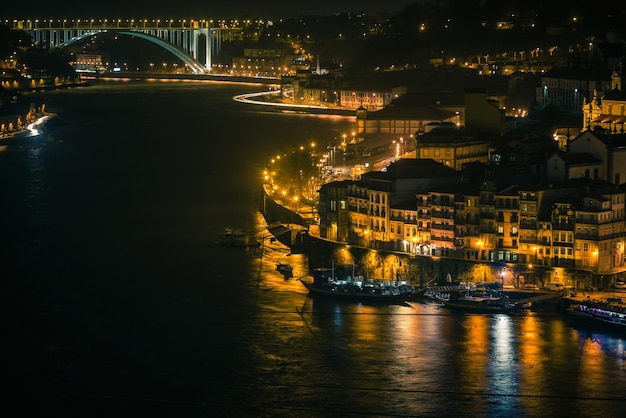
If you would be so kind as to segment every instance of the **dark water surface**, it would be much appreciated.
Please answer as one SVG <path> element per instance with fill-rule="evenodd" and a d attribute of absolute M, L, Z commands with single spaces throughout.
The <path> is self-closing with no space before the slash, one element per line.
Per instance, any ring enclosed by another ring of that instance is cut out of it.
<path fill-rule="evenodd" d="M 295 267 L 294 277 L 306 273 L 307 258 L 268 240 L 258 249 L 224 248 L 214 243 L 226 225 L 257 229 L 264 224 L 258 213 L 258 181 L 264 162 L 277 153 L 314 141 L 322 143 L 352 129 L 352 119 L 267 112 L 246 107 L 230 100 L 235 94 L 259 90 L 258 86 L 211 83 L 175 83 L 119 82 L 45 94 L 48 109 L 60 115 L 65 124 L 49 134 L 0 144 L 1 330 L 4 338 L 3 381 L 9 388 L 6 406 L 20 407 L 14 416 L 205 417 L 446 417 L 622 416 L 626 411 L 625 339 L 573 329 L 554 312 L 528 312 L 518 315 L 456 315 L 432 304 L 378 307 L 309 299 L 302 285 L 275 272 L 275 263 L 287 261 Z"/>

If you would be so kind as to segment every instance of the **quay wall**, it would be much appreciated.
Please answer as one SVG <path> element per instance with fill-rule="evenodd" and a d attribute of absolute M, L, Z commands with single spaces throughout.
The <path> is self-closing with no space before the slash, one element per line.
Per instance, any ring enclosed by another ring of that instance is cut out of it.
<path fill-rule="evenodd" d="M 416 285 L 443 283 L 449 280 L 457 282 L 497 282 L 503 285 L 520 289 L 526 284 L 533 284 L 543 289 L 548 282 L 555 281 L 578 290 L 582 290 L 591 285 L 601 290 L 610 288 L 608 284 L 600 281 L 592 282 L 591 272 L 583 270 L 543 267 L 517 263 L 494 262 L 412 254 L 408 253 L 367 248 L 327 240 L 314 235 L 308 235 L 307 253 L 309 254 L 309 268 L 328 267 L 334 259 L 335 264 L 355 264 L 361 266 L 364 274 L 371 278 L 390 280 L 407 280 Z"/>
<path fill-rule="evenodd" d="M 305 226 L 305 222 L 303 217 L 294 211 L 278 202 L 269 195 L 264 187 L 262 186 L 260 206 L 260 211 L 269 225 L 277 222 L 285 224 L 293 224 Z"/>
<path fill-rule="evenodd" d="M 395 280 L 407 280 L 418 286 L 424 286 L 437 283 L 441 284 L 449 280 L 457 282 L 475 282 L 479 281 L 490 282 L 500 277 L 503 266 L 497 263 L 488 263 L 441 257 L 424 256 L 398 252 L 379 250 L 339 243 L 314 236 L 310 236 L 308 249 L 310 268 L 329 267 L 332 259 L 337 264 L 354 264 L 359 266 L 366 277 L 374 279 Z M 509 271 L 508 275 L 513 277 L 516 273 Z"/>

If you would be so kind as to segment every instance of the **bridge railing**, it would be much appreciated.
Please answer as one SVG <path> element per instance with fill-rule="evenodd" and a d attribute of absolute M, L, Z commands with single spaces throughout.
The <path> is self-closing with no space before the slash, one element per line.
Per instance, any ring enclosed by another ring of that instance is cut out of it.
<path fill-rule="evenodd" d="M 17 19 L 5 19 L 0 22 L 12 29 L 25 30 L 67 30 L 71 29 L 80 30 L 100 29 L 123 30 L 159 30 L 178 29 L 187 30 L 200 29 L 225 30 L 235 31 L 243 29 L 236 21 L 229 23 L 220 20 L 216 21 L 204 19 L 162 19 L 59 19 L 27 19 L 23 20 Z"/>

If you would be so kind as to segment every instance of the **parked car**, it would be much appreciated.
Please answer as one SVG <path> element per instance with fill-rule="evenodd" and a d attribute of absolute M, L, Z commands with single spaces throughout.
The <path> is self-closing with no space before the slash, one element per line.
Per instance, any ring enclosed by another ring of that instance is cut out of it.
<path fill-rule="evenodd" d="M 563 284 L 555 282 L 550 282 L 546 284 L 546 289 L 552 291 L 563 291 L 565 288 Z"/>
<path fill-rule="evenodd" d="M 537 285 L 530 283 L 528 283 L 524 285 L 523 289 L 526 290 L 539 290 L 539 287 Z"/>

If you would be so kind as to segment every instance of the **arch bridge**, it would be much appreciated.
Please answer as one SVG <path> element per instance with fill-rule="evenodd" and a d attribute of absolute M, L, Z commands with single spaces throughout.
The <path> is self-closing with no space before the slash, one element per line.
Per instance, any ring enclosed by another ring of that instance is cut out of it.
<path fill-rule="evenodd" d="M 107 20 L 86 19 L 64 20 L 13 20 L 12 29 L 25 31 L 31 36 L 35 45 L 46 48 L 65 47 L 76 41 L 104 32 L 112 32 L 136 36 L 154 43 L 170 52 L 183 61 L 192 72 L 196 74 L 210 72 L 212 65 L 212 57 L 220 52 L 223 39 L 231 40 L 241 32 L 241 28 L 224 26 L 212 27 L 212 20 L 175 20 L 171 19 L 163 20 L 157 19 L 149 20 L 119 19 Z M 204 63 L 198 62 L 202 52 Z"/>

